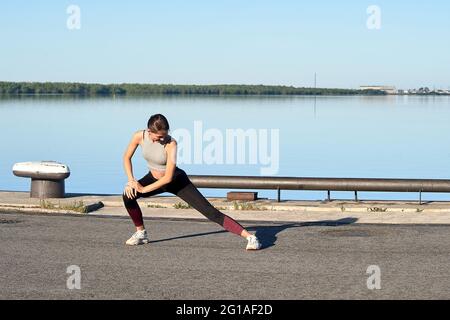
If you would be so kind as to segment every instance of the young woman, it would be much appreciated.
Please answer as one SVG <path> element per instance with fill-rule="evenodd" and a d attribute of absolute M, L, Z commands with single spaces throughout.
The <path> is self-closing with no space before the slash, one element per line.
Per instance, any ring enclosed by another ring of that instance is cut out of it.
<path fill-rule="evenodd" d="M 185 172 L 176 165 L 177 149 L 177 142 L 169 134 L 169 124 L 166 118 L 161 114 L 155 114 L 150 117 L 147 124 L 147 129 L 137 131 L 133 136 L 124 155 L 124 167 L 128 178 L 128 182 L 123 193 L 124 204 L 136 228 L 136 232 L 126 241 L 126 245 L 136 245 L 148 243 L 148 235 L 145 229 L 141 211 L 136 199 L 143 197 L 147 197 L 165 192 L 171 193 L 179 197 L 212 221 L 217 223 L 230 232 L 241 236 L 247 239 L 247 250 L 259 250 L 261 245 L 257 237 L 246 230 L 237 222 L 214 207 L 199 191 L 192 183 Z M 131 159 L 138 145 L 142 148 L 143 157 L 148 163 L 149 172 L 143 177 L 136 181 L 133 176 Z"/>

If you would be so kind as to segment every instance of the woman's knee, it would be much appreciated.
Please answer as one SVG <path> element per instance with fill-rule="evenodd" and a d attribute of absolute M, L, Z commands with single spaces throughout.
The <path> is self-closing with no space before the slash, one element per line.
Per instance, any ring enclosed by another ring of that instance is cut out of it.
<path fill-rule="evenodd" d="M 132 198 L 128 197 L 128 195 L 124 194 L 122 194 L 122 198 L 124 203 L 126 206 L 129 205 L 134 204 L 136 201 L 136 197 Z"/>
<path fill-rule="evenodd" d="M 172 179 L 171 184 L 176 186 L 179 189 L 183 188 L 187 185 L 191 183 L 191 182 L 185 171 L 181 169 L 177 168 Z"/>

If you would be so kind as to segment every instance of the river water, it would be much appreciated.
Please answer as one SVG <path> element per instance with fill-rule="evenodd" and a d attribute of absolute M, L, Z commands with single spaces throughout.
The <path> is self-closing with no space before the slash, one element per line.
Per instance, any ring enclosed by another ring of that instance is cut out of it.
<path fill-rule="evenodd" d="M 53 160 L 68 164 L 72 174 L 66 181 L 66 192 L 112 193 L 120 194 L 126 181 L 121 159 L 134 131 L 146 129 L 148 118 L 155 113 L 163 113 L 171 124 L 171 133 L 179 142 L 178 165 L 189 174 L 318 177 L 405 178 L 427 178 L 450 179 L 450 97 L 412 96 L 384 96 L 380 97 L 344 96 L 311 97 L 305 96 L 173 96 L 84 98 L 53 96 L 34 97 L 26 96 L 18 98 L 0 98 L 1 153 L 0 164 L 0 190 L 28 191 L 30 186 L 30 180 L 12 175 L 13 163 L 25 161 Z M 359 199 L 418 199 L 418 193 L 402 193 L 360 192 Z M 282 191 L 282 199 L 325 199 L 326 191 Z M 138 147 L 133 159 L 134 176 L 138 179 L 149 171 Z M 207 196 L 225 196 L 228 190 L 214 189 L 200 189 Z M 449 200 L 450 194 L 425 194 L 423 200 Z M 332 191 L 332 198 L 351 199 L 354 193 Z M 276 191 L 257 190 L 260 197 L 276 198 Z M 244 140 L 233 140 L 233 133 Z"/>

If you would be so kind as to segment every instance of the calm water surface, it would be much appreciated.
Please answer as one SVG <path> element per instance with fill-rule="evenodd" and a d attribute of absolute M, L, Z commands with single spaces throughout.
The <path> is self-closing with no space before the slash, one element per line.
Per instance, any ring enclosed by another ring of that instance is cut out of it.
<path fill-rule="evenodd" d="M 271 145 L 271 128 L 279 131 L 278 161 L 272 161 L 272 167 L 278 168 L 271 176 L 322 177 L 425 178 L 450 179 L 450 97 L 339 97 L 318 97 L 220 96 L 84 98 L 46 96 L 42 97 L 0 98 L 1 153 L 0 164 L 0 190 L 29 191 L 30 180 L 12 175 L 13 163 L 27 161 L 54 160 L 68 164 L 72 174 L 66 181 L 66 192 L 114 193 L 120 194 L 126 181 L 121 158 L 134 131 L 145 128 L 150 115 L 161 112 L 168 117 L 173 133 L 180 132 L 192 138 L 191 143 L 187 140 L 179 139 L 183 162 L 177 164 L 189 174 L 246 175 L 261 175 L 261 168 L 269 166 L 259 157 L 256 163 L 248 163 L 248 153 L 246 163 L 226 163 L 226 151 L 224 142 L 223 156 L 218 156 L 224 163 L 194 162 L 195 141 L 203 143 L 200 150 L 207 151 L 208 135 L 195 134 L 195 125 L 201 124 L 202 133 L 212 133 L 209 139 L 226 138 L 226 129 L 249 129 L 259 133 L 267 129 L 268 137 L 258 136 L 258 141 L 268 148 L 268 155 L 275 159 Z M 358 195 L 362 199 L 418 199 L 416 193 L 380 193 L 362 192 Z M 322 199 L 327 196 L 325 191 L 282 191 L 282 197 L 293 199 Z M 134 176 L 139 178 L 146 174 L 147 168 L 139 147 L 133 158 Z M 450 194 L 423 194 L 425 200 L 450 200 Z M 202 189 L 203 193 L 210 196 L 225 196 L 228 190 Z M 353 198 L 352 192 L 331 192 L 334 198 Z M 260 196 L 274 198 L 276 191 L 258 190 Z"/>

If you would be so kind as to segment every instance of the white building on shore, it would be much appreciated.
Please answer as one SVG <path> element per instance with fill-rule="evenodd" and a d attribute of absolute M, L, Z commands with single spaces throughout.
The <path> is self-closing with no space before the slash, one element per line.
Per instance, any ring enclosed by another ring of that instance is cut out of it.
<path fill-rule="evenodd" d="M 384 91 L 388 94 L 397 94 L 397 90 L 395 86 L 360 86 L 360 90 L 377 90 Z"/>

